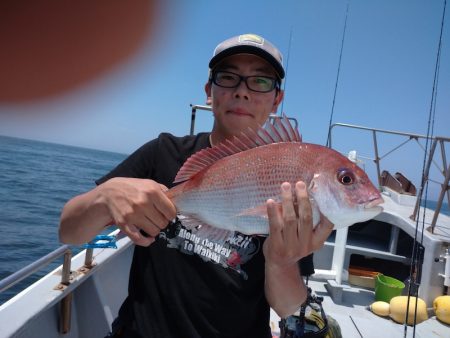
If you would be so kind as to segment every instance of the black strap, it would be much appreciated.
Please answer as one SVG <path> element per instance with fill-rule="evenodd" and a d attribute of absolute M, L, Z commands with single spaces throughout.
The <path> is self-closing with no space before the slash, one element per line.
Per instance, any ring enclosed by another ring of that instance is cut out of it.
<path fill-rule="evenodd" d="M 318 296 L 312 295 L 312 290 L 308 286 L 307 293 L 307 299 L 302 305 L 300 309 L 300 313 L 298 319 L 295 330 L 293 330 L 292 326 L 289 328 L 285 319 L 282 319 L 280 323 L 281 333 L 281 338 L 313 338 L 324 337 L 328 333 L 329 329 L 328 321 L 324 310 L 322 304 L 323 298 Z M 314 304 L 318 306 L 320 311 L 320 315 L 323 321 L 324 326 L 317 331 L 311 332 L 305 332 L 305 326 L 307 319 L 305 317 L 306 309 L 308 306 L 314 309 L 315 308 L 310 305 Z M 307 286 L 308 279 L 306 283 Z"/>

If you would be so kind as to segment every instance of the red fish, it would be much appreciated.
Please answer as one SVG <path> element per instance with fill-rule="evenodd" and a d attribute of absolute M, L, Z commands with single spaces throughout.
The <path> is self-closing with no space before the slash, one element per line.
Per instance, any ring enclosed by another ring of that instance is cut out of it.
<path fill-rule="evenodd" d="M 336 151 L 320 145 L 303 143 L 297 130 L 292 127 L 288 119 L 279 119 L 273 124 L 268 123 L 257 131 L 250 131 L 214 147 L 202 150 L 189 158 L 178 173 L 175 182 L 184 182 L 169 190 L 168 195 L 176 206 L 182 223 L 188 227 L 208 226 L 229 231 L 236 231 L 246 234 L 268 234 L 269 230 L 266 202 L 269 198 L 280 202 L 280 187 L 283 182 L 289 182 L 293 187 L 298 180 L 305 181 L 311 200 L 316 224 L 319 218 L 319 211 L 324 215 L 338 228 L 344 227 L 373 218 L 383 210 L 378 204 L 384 203 L 380 193 L 361 168 Z"/>

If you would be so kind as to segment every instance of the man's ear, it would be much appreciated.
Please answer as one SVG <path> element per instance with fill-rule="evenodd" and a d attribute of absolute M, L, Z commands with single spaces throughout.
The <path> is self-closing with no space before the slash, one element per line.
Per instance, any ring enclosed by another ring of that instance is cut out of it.
<path fill-rule="evenodd" d="M 279 89 L 274 99 L 274 101 L 272 109 L 272 113 L 275 113 L 277 110 L 279 105 L 283 99 L 284 97 L 284 91 L 281 89 Z"/>
<path fill-rule="evenodd" d="M 211 82 L 208 81 L 205 85 L 206 100 L 206 104 L 208 105 L 212 105 L 211 87 Z"/>

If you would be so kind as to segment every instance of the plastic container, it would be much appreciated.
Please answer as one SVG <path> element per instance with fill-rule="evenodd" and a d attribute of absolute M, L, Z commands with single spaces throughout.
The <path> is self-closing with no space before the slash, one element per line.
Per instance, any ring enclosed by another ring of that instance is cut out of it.
<path fill-rule="evenodd" d="M 364 267 L 349 266 L 349 271 L 348 282 L 352 285 L 367 288 L 374 290 L 375 286 L 375 281 L 376 277 L 379 273 L 368 268 Z"/>
<path fill-rule="evenodd" d="M 375 301 L 383 301 L 389 303 L 392 298 L 400 295 L 405 287 L 405 285 L 403 282 L 392 277 L 386 276 L 380 273 L 375 280 Z"/>

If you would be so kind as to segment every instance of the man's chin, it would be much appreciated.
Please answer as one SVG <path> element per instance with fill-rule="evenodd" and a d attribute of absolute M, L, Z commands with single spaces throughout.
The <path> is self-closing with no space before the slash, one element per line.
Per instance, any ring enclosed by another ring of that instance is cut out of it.
<path fill-rule="evenodd" d="M 249 128 L 255 130 L 258 128 L 258 125 L 254 119 L 249 117 L 240 117 L 238 118 L 233 118 L 232 121 L 227 121 L 228 130 L 235 135 L 240 135 L 242 131 L 243 132 L 248 130 Z"/>

